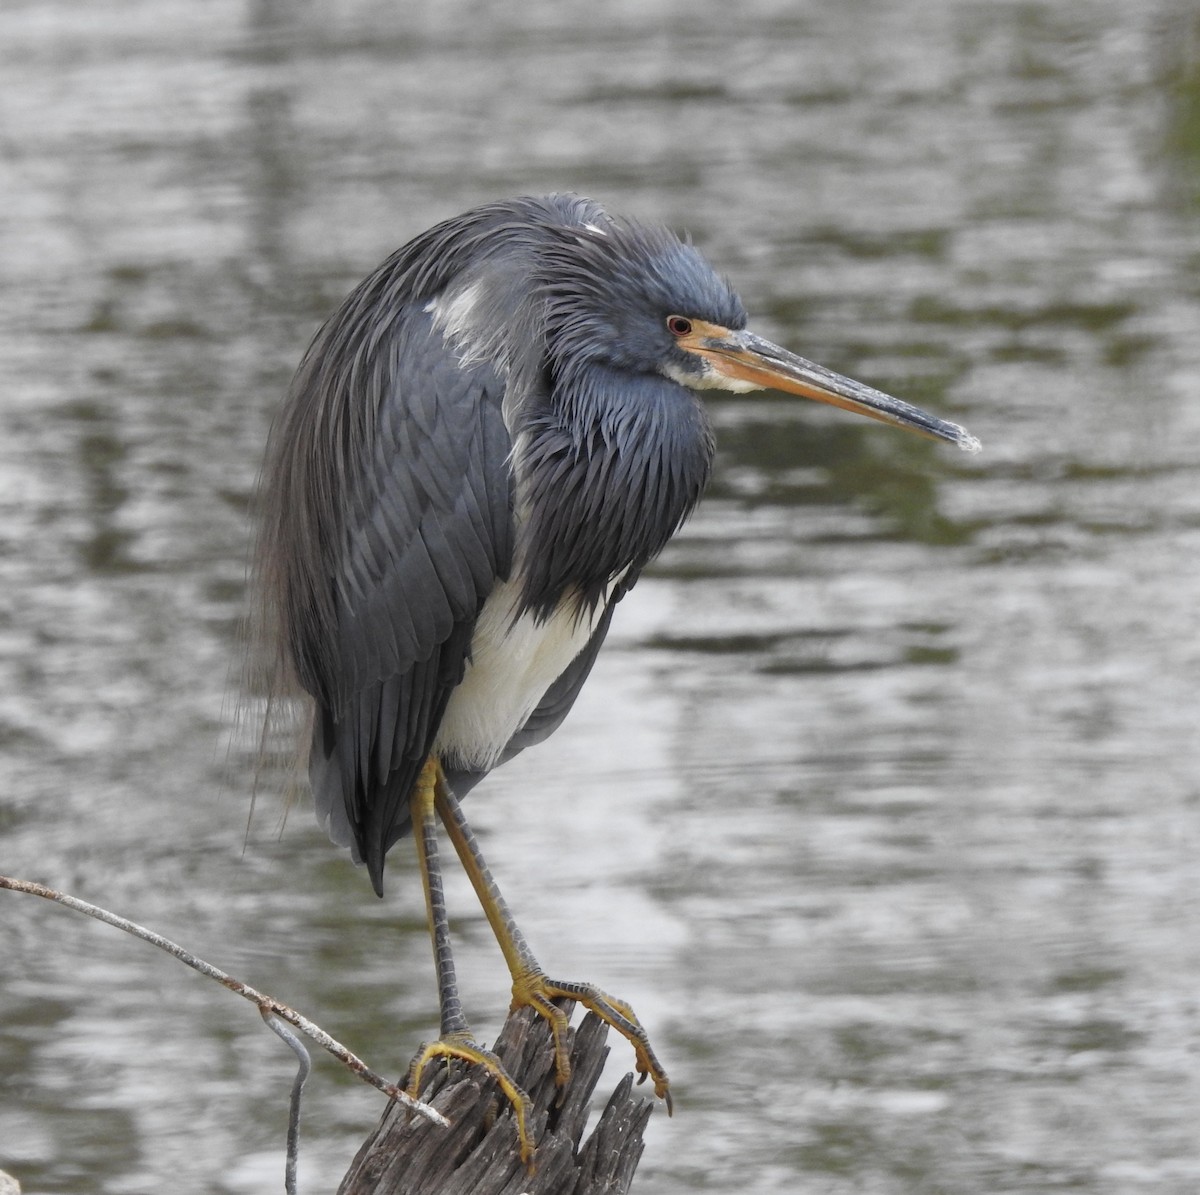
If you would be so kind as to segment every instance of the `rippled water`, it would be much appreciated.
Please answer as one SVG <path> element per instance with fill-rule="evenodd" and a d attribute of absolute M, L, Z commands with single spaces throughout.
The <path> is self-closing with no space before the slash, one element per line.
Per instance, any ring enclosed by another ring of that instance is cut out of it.
<path fill-rule="evenodd" d="M 253 482 L 271 413 L 311 332 L 347 288 L 396 245 L 437 219 L 499 194 L 575 188 L 631 213 L 685 227 L 739 286 L 763 334 L 967 424 L 986 444 L 978 459 L 842 416 L 766 397 L 714 401 L 721 456 L 707 503 L 627 602 L 581 703 L 555 739 L 495 774 L 468 805 L 511 903 L 550 970 L 597 980 L 636 1004 L 675 1080 L 677 1117 L 654 1116 L 638 1191 L 1193 1193 L 1200 1185 L 1200 646 L 1200 25 L 1189 2 L 1095 3 L 613 4 L 49 3 L 6 3 L 0 24 L 0 871 L 41 880 L 135 917 L 302 1009 L 385 1071 L 399 1072 L 437 1014 L 412 858 L 398 848 L 385 903 L 298 811 L 279 834 L 277 805 L 260 800 L 247 835 L 251 774 L 240 749 L 226 759 Z M 245 1007 L 143 945 L 30 898 L 0 893 L 0 1161 L 31 1193 L 278 1190 L 290 1058 Z M 379 1111 L 379 1098 L 319 1062 L 308 1112 L 303 1188 L 331 1190 Z M 506 1004 L 506 975 L 463 881 L 450 883 L 466 997 L 482 1037 L 496 1032 Z"/>

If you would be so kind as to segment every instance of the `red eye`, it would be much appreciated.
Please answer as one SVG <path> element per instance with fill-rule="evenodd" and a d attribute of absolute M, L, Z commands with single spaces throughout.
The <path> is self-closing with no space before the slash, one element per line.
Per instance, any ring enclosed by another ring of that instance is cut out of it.
<path fill-rule="evenodd" d="M 676 315 L 672 315 L 667 318 L 666 323 L 669 330 L 675 337 L 682 337 L 691 333 L 693 329 L 692 322 L 687 318 Z"/>

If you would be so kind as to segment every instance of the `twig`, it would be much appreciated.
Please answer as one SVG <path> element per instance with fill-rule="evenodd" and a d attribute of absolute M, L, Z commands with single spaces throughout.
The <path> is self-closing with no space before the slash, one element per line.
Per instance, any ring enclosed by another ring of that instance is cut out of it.
<path fill-rule="evenodd" d="M 311 1056 L 301 1040 L 282 1022 L 272 1014 L 260 1010 L 266 1025 L 294 1051 L 299 1063 L 290 1098 L 285 1171 L 285 1195 L 297 1195 L 297 1170 L 299 1147 L 299 1133 L 302 1091 L 311 1070 Z"/>
<path fill-rule="evenodd" d="M 107 910 L 41 884 L 0 875 L 0 888 L 42 897 L 94 918 L 159 947 L 186 965 L 257 1005 L 264 1018 L 273 1015 L 293 1026 L 325 1049 L 359 1077 L 395 1101 L 442 1127 L 450 1126 L 445 1117 L 428 1105 L 412 1098 L 402 1089 L 371 1070 L 361 1059 L 315 1024 L 287 1005 L 260 992 L 194 955 L 170 940 Z"/>

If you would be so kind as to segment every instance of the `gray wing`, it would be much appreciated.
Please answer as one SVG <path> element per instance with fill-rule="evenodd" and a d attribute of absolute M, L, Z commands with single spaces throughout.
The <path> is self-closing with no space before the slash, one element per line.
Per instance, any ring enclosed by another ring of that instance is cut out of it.
<path fill-rule="evenodd" d="M 508 434 L 501 415 L 503 382 L 489 365 L 461 366 L 423 308 L 404 308 L 382 331 L 361 318 L 373 296 L 356 293 L 316 339 L 297 376 L 280 429 L 280 451 L 265 494 L 288 649 L 301 684 L 317 699 L 309 767 L 318 815 L 335 841 L 350 845 L 367 864 L 375 890 L 381 893 L 384 856 L 409 827 L 409 793 L 430 750 L 450 694 L 462 678 L 475 622 L 488 593 L 511 566 L 513 530 Z M 288 562 L 316 559 L 317 566 L 293 567 Z"/>

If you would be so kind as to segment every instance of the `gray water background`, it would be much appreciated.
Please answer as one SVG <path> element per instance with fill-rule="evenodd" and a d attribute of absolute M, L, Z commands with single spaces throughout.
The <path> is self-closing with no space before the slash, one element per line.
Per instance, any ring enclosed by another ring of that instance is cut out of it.
<path fill-rule="evenodd" d="M 252 769 L 231 730 L 251 497 L 268 422 L 307 339 L 345 291 L 392 248 L 438 219 L 494 196 L 568 188 L 688 231 L 739 287 L 760 333 L 968 425 L 986 444 L 978 458 L 803 403 L 761 395 L 712 401 L 720 444 L 714 484 L 700 511 L 627 601 L 583 700 L 554 740 L 496 773 L 468 808 L 519 921 L 552 973 L 595 980 L 635 1004 L 673 1077 L 677 1115 L 654 1117 L 636 1190 L 810 1193 L 1193 1192 L 1200 1190 L 1200 644 L 1200 18 L 1187 0 L 852 0 L 848 3 L 357 3 L 5 2 L 0 23 L 0 872 L 41 880 L 134 917 L 301 1009 L 389 1074 L 437 1027 L 432 974 L 412 853 L 396 849 L 385 902 L 297 809 L 280 832 L 278 802 L 261 797 L 247 831 Z M 278 1191 L 291 1058 L 245 1005 L 141 943 L 32 898 L 0 893 L 0 1165 L 41 1194 Z M 308 1102 L 301 1189 L 332 1190 L 382 1100 L 321 1059 Z M 464 993 L 481 1037 L 494 1035 L 508 1002 L 505 970 L 464 881 L 450 881 Z M 608 1082 L 630 1067 L 630 1051 L 615 1043 Z"/>

